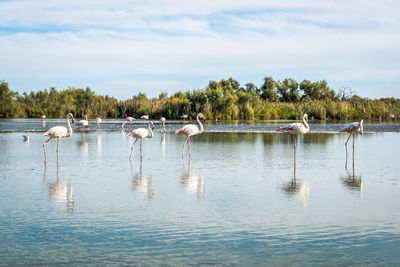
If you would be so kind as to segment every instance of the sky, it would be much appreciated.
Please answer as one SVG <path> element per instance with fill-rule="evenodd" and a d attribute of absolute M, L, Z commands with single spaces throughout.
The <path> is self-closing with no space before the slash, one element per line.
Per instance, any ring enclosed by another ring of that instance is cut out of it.
<path fill-rule="evenodd" d="M 262 86 L 264 76 L 272 76 L 276 81 L 291 77 L 299 82 L 305 79 L 312 81 L 326 80 L 332 89 L 349 88 L 361 96 L 371 98 L 400 97 L 400 0 L 326 0 L 322 1 L 308 0 L 212 0 L 194 0 L 190 1 L 172 0 L 131 1 L 125 0 L 79 0 L 57 1 L 52 0 L 30 1 L 25 0 L 7 1 L 0 0 L 0 80 L 7 81 L 12 91 L 27 92 L 46 89 L 54 87 L 60 90 L 70 87 L 84 88 L 88 86 L 101 95 L 107 94 L 122 100 L 144 91 L 149 97 L 157 96 L 162 92 L 173 93 L 179 90 L 184 91 L 205 88 L 210 81 L 233 77 L 243 85 L 250 82 Z"/>

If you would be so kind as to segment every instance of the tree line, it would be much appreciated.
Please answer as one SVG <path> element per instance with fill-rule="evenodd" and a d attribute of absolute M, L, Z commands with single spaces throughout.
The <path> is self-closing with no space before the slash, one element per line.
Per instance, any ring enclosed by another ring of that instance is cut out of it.
<path fill-rule="evenodd" d="M 59 91 L 54 88 L 21 94 L 10 89 L 7 82 L 0 80 L 0 118 L 38 118 L 43 114 L 50 118 L 63 118 L 70 112 L 77 118 L 82 117 L 86 114 L 91 118 L 99 117 L 106 118 L 122 118 L 128 116 L 150 115 L 151 118 L 159 118 L 163 116 L 169 119 L 179 119 L 181 115 L 188 114 L 192 119 L 200 111 L 209 119 L 245 120 L 292 119 L 300 119 L 304 113 L 308 113 L 310 118 L 324 120 L 356 120 L 361 118 L 375 120 L 385 120 L 392 114 L 398 117 L 400 113 L 400 99 L 394 98 L 371 99 L 358 96 L 348 88 L 341 88 L 337 92 L 328 86 L 326 80 L 313 82 L 306 80 L 299 82 L 291 78 L 276 81 L 271 77 L 265 77 L 263 82 L 259 87 L 252 83 L 248 83 L 243 86 L 236 80 L 232 78 L 209 82 L 206 88 L 183 92 L 178 91 L 171 95 L 162 92 L 158 97 L 148 98 L 145 93 L 141 92 L 129 99 L 120 101 L 113 97 L 98 95 L 88 87 L 84 88 L 69 88 Z"/>

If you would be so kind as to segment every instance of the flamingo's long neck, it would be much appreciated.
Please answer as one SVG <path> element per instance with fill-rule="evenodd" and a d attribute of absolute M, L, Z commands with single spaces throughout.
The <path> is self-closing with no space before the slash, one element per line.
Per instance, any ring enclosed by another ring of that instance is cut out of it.
<path fill-rule="evenodd" d="M 67 135 L 68 137 L 72 135 L 73 131 L 69 120 L 70 116 L 70 115 L 69 113 L 66 117 L 67 124 L 67 128 L 68 130 Z"/>
<path fill-rule="evenodd" d="M 88 120 L 88 116 L 86 114 L 85 116 L 85 120 L 87 121 Z"/>
<path fill-rule="evenodd" d="M 307 129 L 308 132 L 309 130 L 309 125 L 306 120 L 306 116 L 304 114 L 303 119 L 303 121 L 306 129 Z"/>
<path fill-rule="evenodd" d="M 153 132 L 151 128 L 151 124 L 149 122 L 149 133 L 147 137 L 148 138 L 152 138 L 153 136 Z"/>
<path fill-rule="evenodd" d="M 199 117 L 199 113 L 197 116 L 197 121 L 199 125 L 200 128 L 199 133 L 202 133 L 203 131 L 203 125 L 200 120 Z"/>

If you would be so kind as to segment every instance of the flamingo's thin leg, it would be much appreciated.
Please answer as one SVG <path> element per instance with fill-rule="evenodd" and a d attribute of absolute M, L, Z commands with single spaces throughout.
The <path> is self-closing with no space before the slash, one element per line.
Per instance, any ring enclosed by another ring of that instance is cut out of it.
<path fill-rule="evenodd" d="M 183 145 L 182 154 L 182 159 L 184 156 L 184 149 L 186 144 L 190 137 L 189 135 L 188 137 L 184 143 Z"/>
<path fill-rule="evenodd" d="M 131 148 L 130 156 L 129 159 L 131 160 L 132 153 L 134 146 L 136 143 L 138 139 L 136 139 Z"/>
<path fill-rule="evenodd" d="M 346 159 L 345 168 L 347 168 L 347 164 L 348 156 L 347 144 L 351 136 L 351 134 L 350 134 L 345 143 L 346 153 Z"/>
<path fill-rule="evenodd" d="M 354 166 L 354 160 L 355 156 L 354 151 L 355 153 L 355 143 L 354 145 L 355 139 L 355 134 L 353 134 L 353 153 L 352 157 L 353 163 L 353 168 Z"/>
<path fill-rule="evenodd" d="M 57 162 L 58 164 L 59 156 L 59 147 L 60 139 L 61 139 L 59 136 L 57 143 L 57 150 L 56 148 L 57 154 Z"/>
<path fill-rule="evenodd" d="M 140 148 L 140 158 L 142 158 L 142 146 L 143 140 L 141 137 Z"/>
<path fill-rule="evenodd" d="M 190 158 L 191 153 L 190 140 L 190 136 L 189 136 L 188 140 L 188 144 L 189 158 Z"/>
<path fill-rule="evenodd" d="M 53 138 L 51 137 L 43 143 L 44 156 L 45 160 L 44 162 L 45 164 L 45 168 L 47 164 L 46 152 L 45 147 L 47 143 L 48 142 Z"/>
<path fill-rule="evenodd" d="M 294 143 L 294 181 L 296 178 L 296 135 L 292 135 L 292 136 Z"/>

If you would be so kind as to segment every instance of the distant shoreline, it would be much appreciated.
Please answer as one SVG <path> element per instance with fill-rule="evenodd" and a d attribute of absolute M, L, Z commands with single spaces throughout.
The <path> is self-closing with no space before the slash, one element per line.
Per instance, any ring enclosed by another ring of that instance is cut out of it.
<path fill-rule="evenodd" d="M 59 91 L 54 88 L 27 93 L 20 94 L 9 89 L 8 84 L 4 81 L 0 83 L 0 118 L 39 118 L 43 115 L 49 118 L 63 118 L 69 113 L 73 113 L 75 117 L 80 118 L 86 115 L 90 118 L 125 118 L 129 116 L 139 118 L 143 115 L 147 115 L 151 118 L 181 119 L 183 115 L 187 115 L 188 119 L 194 119 L 198 112 L 202 112 L 208 120 L 245 120 L 249 121 L 264 120 L 300 120 L 305 112 L 311 120 L 334 121 L 358 121 L 362 119 L 374 121 L 388 121 L 400 119 L 400 99 L 396 98 L 371 99 L 358 96 L 348 88 L 340 89 L 336 92 L 328 86 L 326 81 L 312 82 L 305 80 L 299 83 L 291 78 L 276 82 L 272 77 L 265 77 L 263 84 L 258 87 L 251 83 L 241 86 L 238 81 L 231 78 L 218 81 L 210 81 L 207 88 L 184 92 L 178 91 L 169 97 L 167 93 L 161 93 L 158 98 L 148 98 L 145 93 L 140 92 L 130 99 L 120 101 L 113 97 L 98 95 L 88 87 L 84 88 L 70 88 Z"/>

